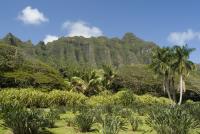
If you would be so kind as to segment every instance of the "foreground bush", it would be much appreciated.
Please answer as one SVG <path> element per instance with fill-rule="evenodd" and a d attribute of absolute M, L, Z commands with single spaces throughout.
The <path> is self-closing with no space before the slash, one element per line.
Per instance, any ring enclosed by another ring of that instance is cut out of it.
<path fill-rule="evenodd" d="M 169 108 L 162 108 L 157 107 L 149 116 L 147 120 L 147 124 L 151 127 L 159 134 L 188 134 L 191 129 L 193 129 L 200 128 L 200 125 L 198 121 L 193 118 L 190 114 L 185 111 L 181 107 Z"/>
<path fill-rule="evenodd" d="M 71 127 L 74 126 L 75 122 L 75 115 L 73 113 L 69 112 L 67 113 L 67 117 L 65 117 L 65 120 L 67 124 L 67 126 Z"/>
<path fill-rule="evenodd" d="M 102 127 L 102 129 L 100 130 L 102 134 L 117 134 L 121 131 L 119 130 L 125 130 L 127 129 L 126 125 L 127 127 L 127 122 L 122 118 L 119 116 L 110 115 L 106 114 L 108 115 L 103 116 L 101 121 Z"/>
<path fill-rule="evenodd" d="M 94 117 L 93 113 L 89 110 L 87 109 L 82 110 L 79 114 L 76 115 L 74 121 L 77 126 L 81 132 L 87 132 L 91 131 L 92 126 L 94 122 Z"/>
<path fill-rule="evenodd" d="M 131 125 L 132 131 L 137 131 L 139 126 L 142 124 L 142 120 L 140 118 L 133 115 L 129 118 L 129 121 Z"/>
<path fill-rule="evenodd" d="M 45 125 L 46 126 L 49 128 L 51 128 L 55 127 L 55 124 L 56 120 L 60 119 L 60 115 L 59 117 L 60 112 L 59 109 L 51 108 L 46 112 L 45 111 L 44 116 L 46 120 Z"/>
<path fill-rule="evenodd" d="M 183 108 L 187 110 L 195 119 L 199 120 L 200 123 L 200 102 L 195 102 L 190 101 L 186 102 L 184 105 L 183 103 Z"/>
<path fill-rule="evenodd" d="M 55 122 L 58 118 L 59 120 L 59 113 L 57 109 L 49 108 L 51 109 L 45 109 L 31 108 L 27 108 L 22 105 L 18 103 L 13 103 L 11 104 L 8 103 L 4 104 L 0 104 L 1 109 L 0 110 L 0 116 L 3 121 L 5 126 L 11 129 L 14 134 L 36 134 L 40 133 L 41 128 L 45 128 L 46 127 L 50 128 L 54 127 Z"/>
<path fill-rule="evenodd" d="M 11 128 L 12 132 L 15 134 L 38 134 L 40 128 L 45 127 L 46 122 L 48 122 L 43 114 L 44 113 L 40 110 L 36 109 L 27 109 L 17 104 L 12 104 L 14 105 L 8 104 L 6 105 L 1 105 L 1 116 L 4 121 L 6 127 Z"/>

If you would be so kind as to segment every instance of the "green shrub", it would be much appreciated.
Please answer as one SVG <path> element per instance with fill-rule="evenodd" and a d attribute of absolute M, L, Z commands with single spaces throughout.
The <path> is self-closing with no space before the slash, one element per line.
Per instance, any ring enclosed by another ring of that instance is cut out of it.
<path fill-rule="evenodd" d="M 114 95 L 110 94 L 100 94 L 102 95 L 94 96 L 90 97 L 86 102 L 87 105 L 94 107 L 102 105 L 106 104 L 104 105 L 112 105 L 116 104 L 115 98 L 116 98 Z"/>
<path fill-rule="evenodd" d="M 189 114 L 183 109 L 180 107 L 168 108 L 156 107 L 153 112 L 149 114 L 149 116 L 147 120 L 147 124 L 151 127 L 159 134 L 188 134 L 191 129 L 193 129 L 200 128 L 199 124 L 200 123 L 196 120 Z"/>
<path fill-rule="evenodd" d="M 83 109 L 85 110 L 80 111 L 80 113 L 76 115 L 74 121 L 77 126 L 81 132 L 87 132 L 91 131 L 91 128 L 94 122 L 94 116 L 91 112 L 91 111 L 87 109 Z"/>
<path fill-rule="evenodd" d="M 10 103 L 15 102 L 19 102 L 19 103 L 24 105 L 27 107 L 31 107 L 46 108 L 52 106 L 66 106 L 66 105 L 70 108 L 71 108 L 75 109 L 77 106 L 82 105 L 84 104 L 87 98 L 84 95 L 72 92 L 66 91 L 55 90 L 48 92 L 43 92 L 38 90 L 34 90 L 34 89 L 29 88 L 27 89 L 5 89 L 1 91 L 0 92 L 0 101 L 1 103 L 5 103 L 10 102 Z"/>
<path fill-rule="evenodd" d="M 146 94 L 145 95 L 137 96 L 136 94 L 136 105 L 135 107 L 137 108 L 134 108 L 135 112 L 137 112 L 141 115 L 149 114 L 150 111 L 151 113 L 152 109 L 153 111 L 155 107 L 166 106 L 172 106 L 170 105 L 174 104 L 174 102 L 166 98 L 162 97 L 157 97 L 150 95 Z"/>
<path fill-rule="evenodd" d="M 119 116 L 110 115 L 106 114 L 108 115 L 103 116 L 101 122 L 102 126 L 101 133 L 106 134 L 118 134 L 120 130 L 125 130 L 128 128 L 126 127 L 127 123 L 124 119 Z"/>
<path fill-rule="evenodd" d="M 74 126 L 75 122 L 74 124 L 75 120 L 74 122 L 74 117 L 71 117 L 69 116 L 65 118 L 65 120 L 67 124 L 67 126 L 72 127 L 70 126 Z"/>
<path fill-rule="evenodd" d="M 67 105 L 67 107 L 71 109 L 75 112 L 79 106 L 84 105 L 87 98 L 88 97 L 86 97 L 82 94 L 77 93 L 73 92 L 63 91 L 55 90 L 51 92 L 50 92 L 48 96 L 49 96 L 48 101 L 49 99 L 50 105 L 59 105 L 59 106 L 63 105 L 63 106 Z"/>
<path fill-rule="evenodd" d="M 15 134 L 37 134 L 39 133 L 39 129 L 43 127 L 46 127 L 45 124 L 47 120 L 46 119 L 44 115 L 43 116 L 43 111 L 36 109 L 28 109 L 24 107 L 17 104 L 7 104 L 5 105 L 1 105 L 1 116 L 3 120 L 6 127 L 11 128 L 12 132 Z"/>
<path fill-rule="evenodd" d="M 186 103 L 182 105 L 184 109 L 186 109 L 195 119 L 199 120 L 200 123 L 200 103 L 198 102 L 186 102 Z"/>
<path fill-rule="evenodd" d="M 56 127 L 55 126 L 55 121 L 60 118 L 59 114 L 60 114 L 59 110 L 58 110 L 54 108 L 50 108 L 45 114 L 46 122 L 46 126 L 50 128 Z"/>
<path fill-rule="evenodd" d="M 133 93 L 133 92 L 126 90 L 128 91 L 122 91 L 118 92 L 115 96 L 119 99 L 117 100 L 120 105 L 121 103 L 121 105 L 126 107 L 130 107 L 135 105 L 135 101 L 136 99 L 134 94 Z"/>
<path fill-rule="evenodd" d="M 44 93 L 40 91 L 28 88 L 29 89 L 20 89 L 22 90 L 14 89 L 5 89 L 1 91 L 0 92 L 0 102 L 2 103 L 6 103 L 19 102 L 21 104 L 25 105 L 27 107 L 47 107 L 49 106 L 47 98 L 47 94 Z"/>
<path fill-rule="evenodd" d="M 120 115 L 122 118 L 129 118 L 132 114 L 133 111 L 131 109 L 127 108 L 121 108 L 120 110 L 116 111 L 116 114 Z"/>
<path fill-rule="evenodd" d="M 101 105 L 121 105 L 126 107 L 131 106 L 135 106 L 135 95 L 130 91 L 119 91 L 118 93 L 114 94 L 101 94 L 97 96 L 93 96 L 88 99 L 86 103 L 91 106 L 94 107 Z"/>
<path fill-rule="evenodd" d="M 142 120 L 140 118 L 133 115 L 131 117 L 130 115 L 129 121 L 131 125 L 132 129 L 132 131 L 137 131 L 139 126 L 142 124 Z"/>
<path fill-rule="evenodd" d="M 163 97 L 155 97 L 151 95 L 147 94 L 139 96 L 136 97 L 138 98 L 136 98 L 139 104 L 140 103 L 147 105 L 154 106 L 152 105 L 157 105 L 158 104 L 159 105 L 163 105 L 168 106 L 174 103 L 173 101 Z"/>

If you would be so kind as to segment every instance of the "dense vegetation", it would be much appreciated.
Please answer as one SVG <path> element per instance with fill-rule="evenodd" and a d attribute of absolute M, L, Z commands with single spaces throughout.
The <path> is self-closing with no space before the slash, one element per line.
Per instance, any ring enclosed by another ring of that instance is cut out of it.
<path fill-rule="evenodd" d="M 24 42 L 10 33 L 0 41 L 0 133 L 28 134 L 51 133 L 59 134 L 68 133 L 91 133 L 114 134 L 122 133 L 175 134 L 198 134 L 200 130 L 200 105 L 199 101 L 200 83 L 200 72 L 199 67 L 189 60 L 189 55 L 194 50 L 184 46 L 176 46 L 169 48 L 160 48 L 153 43 L 144 41 L 136 37 L 132 33 L 127 33 L 122 39 L 114 38 L 110 39 L 105 37 L 92 38 L 74 37 L 63 37 L 51 43 L 45 44 L 42 42 L 34 46 L 30 41 Z"/>

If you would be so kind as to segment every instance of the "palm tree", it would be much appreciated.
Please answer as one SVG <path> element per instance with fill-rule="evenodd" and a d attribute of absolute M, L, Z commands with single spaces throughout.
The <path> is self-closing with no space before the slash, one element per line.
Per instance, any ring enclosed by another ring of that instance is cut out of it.
<path fill-rule="evenodd" d="M 190 62 L 189 57 L 191 53 L 192 52 L 196 49 L 190 48 L 189 49 L 187 45 L 183 45 L 185 46 L 174 46 L 175 55 L 176 60 L 173 65 L 173 69 L 178 73 L 180 79 L 179 84 L 180 96 L 178 104 L 180 105 L 182 103 L 182 99 L 183 91 L 187 90 L 185 88 L 185 80 L 184 82 L 185 77 L 189 75 L 189 72 L 195 69 L 195 65 L 191 60 Z"/>
<path fill-rule="evenodd" d="M 101 76 L 97 71 L 93 71 L 88 74 L 88 75 L 83 78 L 77 77 L 72 77 L 71 82 L 71 84 L 73 88 L 74 89 L 78 92 L 82 92 L 83 93 L 87 96 L 89 96 L 97 94 L 102 90 L 104 89 L 102 85 L 102 80 L 103 80 Z"/>
<path fill-rule="evenodd" d="M 104 65 L 102 66 L 103 72 L 103 79 L 104 77 L 103 82 L 103 86 L 108 89 L 110 89 L 112 85 L 113 79 L 115 78 L 116 74 L 116 73 L 112 68 L 112 67 L 108 65 Z"/>
<path fill-rule="evenodd" d="M 171 99 L 170 86 L 169 88 L 170 80 L 170 76 L 172 71 L 171 68 L 171 56 L 172 58 L 171 49 L 168 47 L 164 48 L 158 48 L 154 49 L 153 53 L 152 54 L 152 61 L 150 65 L 150 66 L 154 71 L 157 74 L 162 77 L 163 77 L 163 88 L 164 92 L 166 91 L 168 95 L 169 99 Z"/>

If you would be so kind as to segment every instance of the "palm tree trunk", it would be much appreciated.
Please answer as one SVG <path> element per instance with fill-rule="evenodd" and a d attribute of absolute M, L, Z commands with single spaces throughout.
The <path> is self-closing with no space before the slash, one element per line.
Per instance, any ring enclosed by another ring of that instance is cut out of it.
<path fill-rule="evenodd" d="M 183 79 L 183 91 L 185 94 L 186 90 L 185 81 Z"/>
<path fill-rule="evenodd" d="M 180 94 L 179 101 L 178 105 L 181 105 L 182 101 L 183 89 L 183 77 L 181 73 L 180 78 Z"/>
<path fill-rule="evenodd" d="M 172 82 L 171 89 L 172 87 L 173 96 L 172 96 L 175 103 L 176 103 L 176 92 L 174 82 L 174 77 L 172 77 Z"/>
<path fill-rule="evenodd" d="M 163 86 L 163 91 L 165 95 L 166 89 L 166 77 L 164 75 Z"/>
<path fill-rule="evenodd" d="M 166 85 L 166 89 L 168 97 L 170 100 L 172 99 L 171 96 L 169 89 L 169 80 L 168 79 L 165 81 Z"/>
<path fill-rule="evenodd" d="M 163 91 L 165 95 L 166 89 L 165 84 L 166 86 L 165 81 L 164 79 L 163 84 Z"/>

